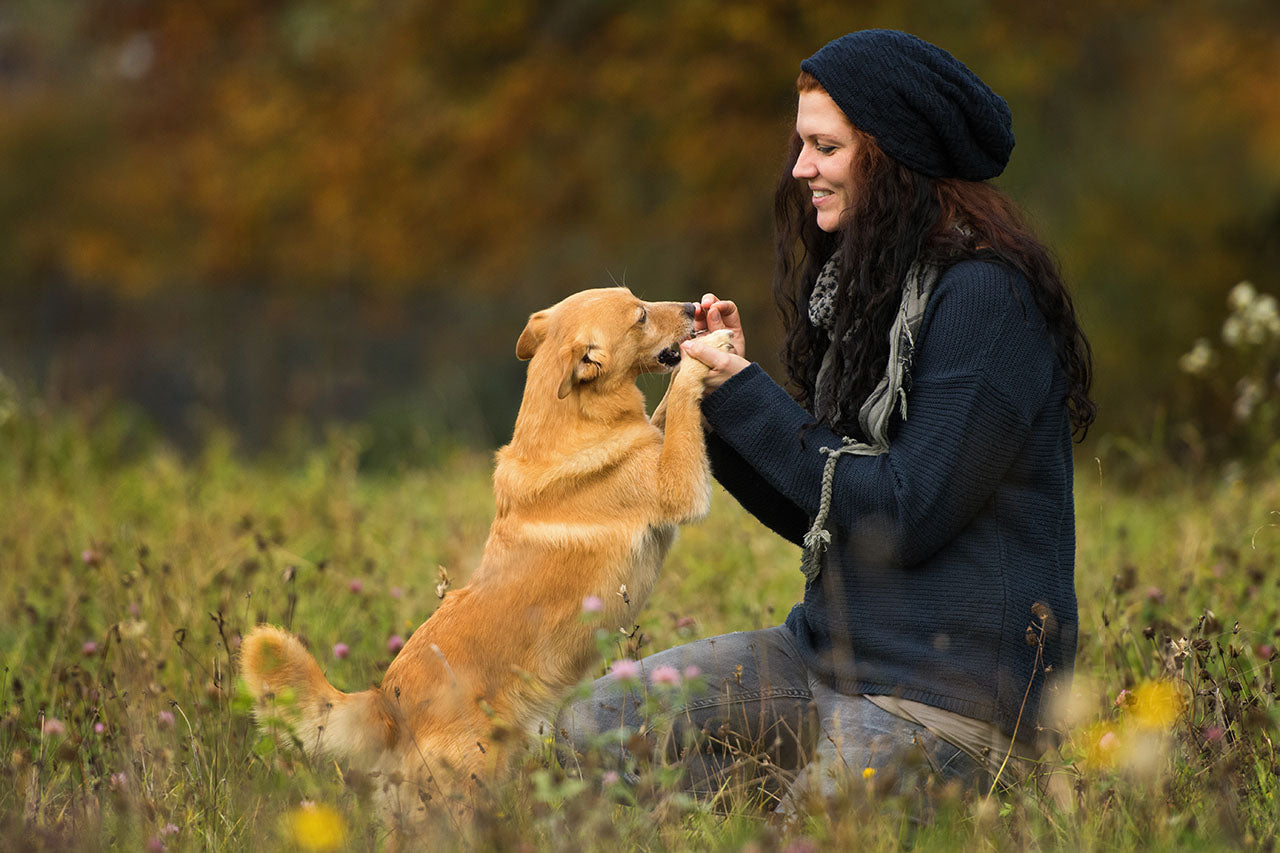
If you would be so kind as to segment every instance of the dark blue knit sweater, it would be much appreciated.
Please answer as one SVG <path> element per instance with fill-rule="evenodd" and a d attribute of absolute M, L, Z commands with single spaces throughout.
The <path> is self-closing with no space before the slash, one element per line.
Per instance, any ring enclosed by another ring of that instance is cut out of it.
<path fill-rule="evenodd" d="M 1076 651 L 1077 611 L 1074 587 L 1074 522 L 1071 436 L 1065 400 L 1066 384 L 1044 321 L 1022 276 L 995 262 L 970 259 L 944 271 L 928 303 L 915 356 L 906 414 L 886 455 L 842 457 L 837 464 L 828 528 L 833 536 L 820 574 L 786 620 L 812 670 L 844 693 L 893 694 L 996 724 L 1012 736 L 1026 695 L 1017 740 L 1034 741 L 1047 665 L 1051 677 L 1069 675 Z M 704 400 L 703 410 L 713 430 L 708 439 L 715 476 L 757 519 L 798 545 L 819 507 L 824 460 L 819 447 L 838 447 L 842 439 L 824 426 L 809 427 L 814 419 L 755 364 L 728 380 Z M 1037 601 L 1048 607 L 1042 660 L 1036 665 L 1037 648 L 1027 642 L 1027 627 L 1042 624 L 1032 610 Z"/>

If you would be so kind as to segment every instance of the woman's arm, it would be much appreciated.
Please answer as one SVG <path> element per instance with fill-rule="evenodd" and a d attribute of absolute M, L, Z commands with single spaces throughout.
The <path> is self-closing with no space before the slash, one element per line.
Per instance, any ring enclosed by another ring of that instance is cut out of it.
<path fill-rule="evenodd" d="M 1018 453 L 1051 386 L 1056 358 L 1044 324 L 1025 286 L 1015 286 L 1007 269 L 994 263 L 968 262 L 949 269 L 935 288 L 915 365 L 907 412 L 888 453 L 876 457 L 842 456 L 836 467 L 828 527 L 846 532 L 872 515 L 892 533 L 901 565 L 920 563 L 963 529 L 989 499 Z M 841 437 L 822 425 L 801 432 L 813 419 L 756 365 L 736 372 L 703 401 L 703 410 L 715 433 L 747 461 L 764 482 L 811 519 L 818 511 L 825 458 L 818 448 L 841 446 Z"/>
<path fill-rule="evenodd" d="M 707 433 L 707 448 L 713 475 L 736 500 L 757 519 L 782 537 L 795 544 L 801 544 L 810 522 L 803 511 L 774 488 L 731 446 L 713 433 Z"/>
<path fill-rule="evenodd" d="M 809 523 L 803 512 L 788 499 L 780 494 L 731 446 L 708 430 L 706 436 L 708 454 L 714 476 L 753 516 L 780 535 L 796 544 L 800 544 Z M 708 292 L 699 302 L 695 314 L 695 327 L 700 331 L 728 330 L 733 337 L 734 352 L 728 353 L 698 344 L 693 351 L 699 353 L 696 357 L 705 363 L 714 354 L 720 369 L 703 381 L 706 393 L 710 393 L 731 375 L 749 364 L 745 359 L 745 339 L 736 306 L 732 301 L 722 300 Z"/>

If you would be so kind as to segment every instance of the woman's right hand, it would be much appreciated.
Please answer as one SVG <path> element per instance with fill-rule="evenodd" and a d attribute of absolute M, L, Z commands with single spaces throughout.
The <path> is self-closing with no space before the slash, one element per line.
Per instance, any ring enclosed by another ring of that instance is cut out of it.
<path fill-rule="evenodd" d="M 745 338 L 742 330 L 740 315 L 733 301 L 721 300 L 713 294 L 707 292 L 702 298 L 695 311 L 695 330 L 699 332 L 726 329 L 730 331 L 735 354 L 745 359 Z"/>

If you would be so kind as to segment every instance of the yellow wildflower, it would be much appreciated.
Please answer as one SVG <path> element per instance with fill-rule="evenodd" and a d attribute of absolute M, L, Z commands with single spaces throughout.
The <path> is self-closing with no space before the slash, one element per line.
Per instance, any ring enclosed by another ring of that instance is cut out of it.
<path fill-rule="evenodd" d="M 867 767 L 862 771 L 862 775 L 865 780 L 869 780 L 873 779 L 876 774 L 876 769 L 873 767 Z"/>
<path fill-rule="evenodd" d="M 1087 765 L 1094 768 L 1108 768 L 1116 766 L 1121 756 L 1121 743 L 1119 733 L 1114 725 L 1109 723 L 1100 723 L 1085 730 L 1082 737 Z"/>
<path fill-rule="evenodd" d="M 338 849 L 345 842 L 346 826 L 341 814 L 331 807 L 325 805 L 308 803 L 289 813 L 285 821 L 287 835 L 291 841 L 306 850 L 324 851 Z"/>
<path fill-rule="evenodd" d="M 1149 681 L 1132 690 L 1131 711 L 1134 721 L 1144 729 L 1166 731 L 1177 719 L 1183 709 L 1183 697 L 1174 683 L 1167 681 Z"/>

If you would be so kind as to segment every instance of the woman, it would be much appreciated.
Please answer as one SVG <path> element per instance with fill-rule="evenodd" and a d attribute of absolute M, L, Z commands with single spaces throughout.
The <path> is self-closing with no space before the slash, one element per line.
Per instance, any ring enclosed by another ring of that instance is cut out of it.
<path fill-rule="evenodd" d="M 1076 645 L 1071 437 L 1091 424 L 1090 351 L 1052 257 L 1021 222 L 1013 203 L 985 181 L 1002 172 L 1014 144 L 1006 103 L 949 53 L 905 33 L 871 29 L 837 38 L 802 63 L 795 135 L 775 200 L 777 248 L 774 290 L 786 331 L 783 359 L 793 396 L 745 359 L 745 340 L 734 303 L 709 294 L 700 301 L 699 326 L 733 330 L 737 352 L 728 354 L 690 340 L 683 352 L 711 367 L 703 408 L 715 476 L 749 511 L 779 534 L 804 547 L 805 596 L 780 627 L 707 639 L 647 657 L 645 667 L 697 665 L 710 689 L 682 712 L 676 752 L 695 730 L 706 738 L 683 754 L 692 788 L 715 790 L 726 767 L 749 753 L 799 775 L 792 797 L 811 785 L 830 791 L 833 767 L 864 775 L 909 765 L 981 785 L 1021 774 L 1014 759 L 1037 756 L 1049 684 L 1070 674 Z M 602 678 L 593 695 L 570 709 L 574 740 L 639 719 L 635 703 Z"/>

